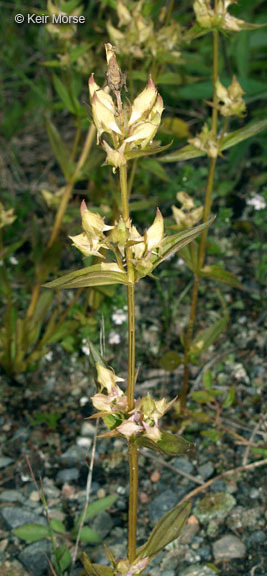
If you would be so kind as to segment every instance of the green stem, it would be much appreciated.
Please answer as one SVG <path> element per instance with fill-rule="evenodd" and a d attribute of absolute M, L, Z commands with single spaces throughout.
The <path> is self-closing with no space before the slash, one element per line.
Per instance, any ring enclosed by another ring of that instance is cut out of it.
<path fill-rule="evenodd" d="M 135 305 L 134 282 L 134 271 L 131 259 L 131 248 L 126 248 L 126 255 L 128 278 L 130 283 L 127 288 L 128 310 L 128 381 L 127 394 L 129 411 L 134 408 L 135 376 Z M 128 557 L 130 564 L 134 561 L 136 554 L 136 534 L 137 518 L 138 496 L 138 451 L 131 439 L 128 444 L 129 464 L 129 503 L 128 526 Z M 127 167 L 123 165 L 120 169 L 120 182 L 122 206 L 122 213 L 124 221 L 127 222 L 129 218 L 129 198 L 127 186 Z"/>
<path fill-rule="evenodd" d="M 184 347 L 184 375 L 180 398 L 181 413 L 185 411 L 187 396 L 189 388 L 189 382 L 190 372 L 189 368 L 190 362 L 190 350 L 195 324 L 198 300 L 200 280 L 200 272 L 205 260 L 206 252 L 207 228 L 202 232 L 198 255 L 197 271 L 195 272 L 189 322 L 187 328 Z M 213 97 L 212 120 L 212 127 L 213 137 L 217 139 L 218 124 L 217 97 L 216 85 L 218 80 L 219 64 L 219 35 L 218 31 L 213 31 Z M 210 159 L 208 178 L 205 197 L 203 218 L 203 222 L 206 223 L 210 217 L 212 201 L 212 195 L 217 157 Z M 225 125 L 225 130 L 227 125 Z"/>

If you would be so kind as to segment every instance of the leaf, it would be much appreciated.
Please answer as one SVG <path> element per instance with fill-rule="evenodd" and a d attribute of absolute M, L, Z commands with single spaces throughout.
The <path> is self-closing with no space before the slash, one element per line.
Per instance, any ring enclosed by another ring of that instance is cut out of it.
<path fill-rule="evenodd" d="M 155 451 L 165 455 L 176 456 L 180 455 L 187 454 L 193 449 L 193 445 L 181 437 L 177 437 L 170 433 L 166 432 L 162 432 L 161 438 L 157 443 L 148 438 L 144 436 L 137 436 L 135 441 L 136 445 L 148 448 Z"/>
<path fill-rule="evenodd" d="M 84 568 L 86 570 L 87 576 L 113 576 L 113 572 L 114 572 L 112 568 L 98 564 L 92 564 L 89 559 L 87 555 L 83 552 L 81 556 L 81 560 Z"/>
<path fill-rule="evenodd" d="M 117 494 L 113 494 L 90 503 L 89 504 L 86 511 L 85 522 L 87 521 L 96 515 L 110 507 L 115 502 L 117 498 Z M 79 518 L 75 525 L 75 529 L 77 529 L 80 524 L 81 521 L 83 516 L 83 512 Z"/>
<path fill-rule="evenodd" d="M 197 242 L 192 241 L 191 243 L 180 250 L 180 254 L 179 255 L 184 261 L 187 267 L 194 272 L 197 272 L 198 268 L 198 254 L 199 248 Z"/>
<path fill-rule="evenodd" d="M 231 133 L 225 136 L 220 147 L 220 151 L 223 151 L 232 147 L 247 139 L 252 137 L 267 129 L 267 118 L 258 122 L 248 124 L 242 128 Z"/>
<path fill-rule="evenodd" d="M 127 152 L 125 152 L 125 156 L 128 160 L 137 158 L 154 154 L 157 154 L 166 150 L 172 145 L 172 141 L 166 145 L 160 146 L 153 145 L 148 147 L 144 149 L 138 149 Z"/>
<path fill-rule="evenodd" d="M 169 154 L 165 156 L 160 157 L 159 160 L 161 162 L 173 162 L 184 161 L 195 158 L 201 157 L 206 155 L 206 153 L 190 144 L 189 144 L 185 146 L 176 151 L 172 152 Z"/>
<path fill-rule="evenodd" d="M 212 374 L 210 370 L 206 370 L 203 376 L 203 384 L 206 389 L 206 390 L 211 391 L 212 387 Z"/>
<path fill-rule="evenodd" d="M 154 174 L 159 178 L 166 182 L 170 182 L 170 179 L 166 172 L 158 160 L 149 158 L 144 158 L 140 163 L 143 169 L 144 169 Z"/>
<path fill-rule="evenodd" d="M 71 160 L 71 156 L 69 151 L 61 137 L 56 127 L 50 119 L 46 119 L 46 127 L 51 146 L 53 150 L 57 160 L 66 179 L 68 181 L 71 177 L 74 171 L 73 164 Z"/>
<path fill-rule="evenodd" d="M 56 554 L 56 558 L 62 572 L 65 572 L 70 565 L 72 561 L 72 559 L 70 551 L 64 544 L 57 549 Z"/>
<path fill-rule="evenodd" d="M 210 347 L 217 338 L 225 329 L 228 322 L 229 318 L 228 314 L 225 315 L 209 327 L 201 331 L 196 337 L 193 341 L 190 350 L 190 357 L 197 357 Z"/>
<path fill-rule="evenodd" d="M 102 539 L 100 535 L 94 530 L 86 526 L 83 526 L 80 533 L 80 541 L 82 542 L 96 544 L 100 543 Z M 72 534 L 76 536 L 76 531 L 75 530 Z"/>
<path fill-rule="evenodd" d="M 53 78 L 54 85 L 57 93 L 67 109 L 73 114 L 76 114 L 77 110 L 77 108 L 75 100 L 71 94 L 68 89 L 63 83 L 58 76 L 54 75 Z"/>
<path fill-rule="evenodd" d="M 161 358 L 160 363 L 161 368 L 162 368 L 167 371 L 174 371 L 177 367 L 183 363 L 183 357 L 176 352 L 172 351 L 169 351 Z"/>
<path fill-rule="evenodd" d="M 196 392 L 192 392 L 191 395 L 194 400 L 199 403 L 208 403 L 214 401 L 214 396 L 211 391 L 211 393 L 210 393 L 207 391 L 194 391 Z"/>
<path fill-rule="evenodd" d="M 51 529 L 55 532 L 61 533 L 62 534 L 66 532 L 66 530 L 64 524 L 60 521 L 56 519 L 52 519 L 49 521 Z M 56 418 L 59 419 L 60 417 L 60 415 L 54 415 L 58 417 Z"/>
<path fill-rule="evenodd" d="M 212 441 L 216 443 L 221 438 L 222 434 L 222 433 L 214 429 L 210 429 L 206 431 L 201 431 L 201 435 L 208 438 Z"/>
<path fill-rule="evenodd" d="M 214 265 L 206 266 L 200 270 L 200 274 L 202 277 L 217 281 L 227 285 L 238 289 L 242 289 L 242 285 L 238 278 L 232 273 L 226 270 L 220 266 Z"/>
<path fill-rule="evenodd" d="M 211 218 L 208 222 L 202 224 L 175 234 L 166 237 L 161 244 L 161 253 L 159 256 L 155 256 L 151 258 L 153 265 L 153 270 L 162 262 L 167 258 L 185 246 L 189 243 L 195 238 L 205 229 L 212 224 L 215 218 Z"/>
<path fill-rule="evenodd" d="M 87 287 L 104 285 L 115 284 L 129 284 L 127 273 L 121 271 L 117 264 L 113 263 L 102 263 L 96 265 L 90 266 L 71 273 L 45 284 L 44 288 L 55 288 L 59 289 Z"/>
<path fill-rule="evenodd" d="M 228 390 L 227 395 L 222 405 L 224 409 L 228 408 L 233 405 L 235 398 L 235 388 L 233 387 L 231 387 L 229 391 Z"/>
<path fill-rule="evenodd" d="M 152 560 L 161 550 L 179 536 L 190 513 L 192 504 L 187 502 L 180 505 L 179 504 L 165 515 L 157 524 L 151 534 L 148 540 L 142 547 L 137 550 L 137 558 L 144 558 L 148 556 Z"/>
<path fill-rule="evenodd" d="M 47 526 L 37 524 L 33 523 L 29 523 L 24 525 L 17 528 L 12 531 L 14 535 L 27 542 L 34 542 L 45 538 L 49 536 L 49 530 Z"/>
<path fill-rule="evenodd" d="M 179 118 L 173 117 L 169 117 L 164 119 L 160 127 L 160 132 L 164 133 L 165 134 L 169 134 L 174 136 L 177 138 L 189 138 L 190 134 L 189 128 L 187 123 L 183 120 Z"/>

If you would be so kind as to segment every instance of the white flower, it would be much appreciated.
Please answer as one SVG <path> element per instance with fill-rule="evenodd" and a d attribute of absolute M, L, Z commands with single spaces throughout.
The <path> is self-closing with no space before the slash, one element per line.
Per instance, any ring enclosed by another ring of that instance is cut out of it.
<path fill-rule="evenodd" d="M 53 353 L 54 352 L 50 351 L 44 356 L 45 360 L 47 360 L 48 362 L 52 361 L 53 357 Z"/>
<path fill-rule="evenodd" d="M 127 315 L 122 309 L 118 309 L 112 314 L 112 318 L 113 322 L 117 325 L 121 325 L 122 324 L 126 321 L 127 317 Z"/>
<path fill-rule="evenodd" d="M 13 265 L 17 265 L 18 263 L 18 259 L 16 257 L 12 256 L 9 258 L 9 261 L 12 266 Z"/>
<path fill-rule="evenodd" d="M 119 334 L 113 331 L 109 333 L 109 344 L 113 345 L 117 344 L 116 345 L 120 343 L 121 339 Z"/>
<path fill-rule="evenodd" d="M 90 351 L 88 343 L 86 339 L 83 339 L 82 341 L 82 345 L 81 349 L 83 353 L 87 356 L 91 355 L 90 354 Z"/>
<path fill-rule="evenodd" d="M 248 200 L 247 201 L 247 205 L 251 206 L 256 210 L 261 210 L 266 208 L 266 204 L 265 200 L 262 195 L 256 194 L 255 195 L 255 196 Z"/>

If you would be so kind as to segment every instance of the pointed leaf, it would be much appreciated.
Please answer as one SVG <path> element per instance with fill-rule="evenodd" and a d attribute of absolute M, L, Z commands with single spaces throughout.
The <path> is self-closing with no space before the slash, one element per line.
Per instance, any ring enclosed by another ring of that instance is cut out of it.
<path fill-rule="evenodd" d="M 224 137 L 220 147 L 220 151 L 223 151 L 232 147 L 247 139 L 252 137 L 267 129 L 267 119 L 265 119 L 255 123 L 250 123 L 242 128 L 231 133 L 225 136 Z"/>
<path fill-rule="evenodd" d="M 190 144 L 187 145 L 177 150 L 159 158 L 160 163 L 161 162 L 173 162 L 184 161 L 195 158 L 201 157 L 206 155 L 206 153 L 201 150 Z"/>
<path fill-rule="evenodd" d="M 153 270 L 162 262 L 167 258 L 185 246 L 189 243 L 200 234 L 204 230 L 213 223 L 215 218 L 211 218 L 208 222 L 202 224 L 175 234 L 166 237 L 161 244 L 161 254 L 158 256 L 154 256 L 151 259 L 153 263 Z"/>
<path fill-rule="evenodd" d="M 70 565 L 72 561 L 72 559 L 70 551 L 64 544 L 57 549 L 56 554 L 56 558 L 62 572 L 64 573 Z"/>
<path fill-rule="evenodd" d="M 121 271 L 117 264 L 113 263 L 102 263 L 96 265 L 90 266 L 71 273 L 45 284 L 44 287 L 49 288 L 65 289 L 68 288 L 76 288 L 116 284 L 129 284 L 127 273 Z"/>
<path fill-rule="evenodd" d="M 60 521 L 56 519 L 52 518 L 50 521 L 50 526 L 53 531 L 64 534 L 66 531 L 64 524 Z"/>
<path fill-rule="evenodd" d="M 238 289 L 242 289 L 242 285 L 238 278 L 232 273 L 226 270 L 220 266 L 214 265 L 206 266 L 200 270 L 200 275 L 203 277 L 220 282 L 227 285 Z"/>
<path fill-rule="evenodd" d="M 54 75 L 53 78 L 54 85 L 57 93 L 60 98 L 64 104 L 64 105 L 71 113 L 75 115 L 77 111 L 77 104 L 70 93 L 68 89 L 63 83 L 58 76 Z M 78 105 L 79 107 L 79 102 Z"/>
<path fill-rule="evenodd" d="M 143 149 L 138 149 L 127 152 L 125 152 L 125 156 L 128 160 L 159 153 L 160 153 L 166 150 L 172 145 L 172 141 L 166 145 L 162 146 L 158 146 L 152 145 L 154 146 L 148 146 L 147 148 Z"/>
<path fill-rule="evenodd" d="M 170 372 L 175 370 L 177 367 L 183 363 L 183 357 L 176 352 L 174 351 L 168 351 L 160 360 L 160 366 L 165 370 Z"/>
<path fill-rule="evenodd" d="M 100 499 L 93 502 L 89 503 L 86 511 L 85 522 L 87 521 L 96 515 L 110 507 L 115 502 L 117 498 L 117 494 L 115 494 Z M 75 525 L 75 530 L 79 526 L 83 516 L 83 512 L 79 518 L 76 524 Z"/>
<path fill-rule="evenodd" d="M 177 437 L 170 433 L 166 432 L 162 432 L 161 439 L 156 442 L 144 436 L 137 436 L 135 442 L 137 446 L 145 447 L 165 455 L 174 456 L 182 455 L 187 454 L 192 450 L 194 446 L 190 443 L 181 437 Z"/>
<path fill-rule="evenodd" d="M 180 505 L 179 504 L 165 515 L 158 523 L 155 527 L 146 543 L 142 547 L 137 550 L 137 558 L 144 558 L 148 556 L 152 560 L 162 549 L 179 536 L 190 513 L 192 504 L 187 502 Z"/>
<path fill-rule="evenodd" d="M 17 528 L 12 531 L 14 535 L 27 542 L 34 542 L 45 538 L 49 536 L 49 530 L 47 526 L 33 523 L 29 523 L 24 525 Z"/>
<path fill-rule="evenodd" d="M 201 331 L 196 337 L 193 341 L 190 350 L 190 357 L 197 357 L 210 347 L 217 338 L 225 329 L 228 322 L 229 318 L 228 314 L 225 315 L 209 327 Z"/>
<path fill-rule="evenodd" d="M 100 535 L 94 530 L 86 526 L 83 526 L 80 533 L 80 541 L 82 542 L 96 544 L 100 543 L 102 539 Z M 72 532 L 72 536 L 75 540 L 77 536 L 77 531 L 75 528 Z"/>
<path fill-rule="evenodd" d="M 114 572 L 112 568 L 98 564 L 92 564 L 89 559 L 87 555 L 83 552 L 81 558 L 82 563 L 85 570 L 86 570 L 87 576 L 113 576 L 113 572 Z"/>
<path fill-rule="evenodd" d="M 206 391 L 202 390 L 204 391 L 195 391 L 191 392 L 191 395 L 194 400 L 199 403 L 208 403 L 214 401 L 214 395 L 210 392 Z"/>
<path fill-rule="evenodd" d="M 46 127 L 51 146 L 53 150 L 57 160 L 66 179 L 66 181 L 70 179 L 73 173 L 74 169 L 73 164 L 71 160 L 71 155 L 68 149 L 62 139 L 56 127 L 50 119 L 46 119 Z"/>
<path fill-rule="evenodd" d="M 194 272 L 197 272 L 198 268 L 198 251 L 199 247 L 197 242 L 192 241 L 191 243 L 183 248 L 179 251 L 179 255 L 184 261 L 187 267 Z"/>
<path fill-rule="evenodd" d="M 227 394 L 227 395 L 222 405 L 224 409 L 229 408 L 234 403 L 235 397 L 235 387 L 231 387 Z"/>

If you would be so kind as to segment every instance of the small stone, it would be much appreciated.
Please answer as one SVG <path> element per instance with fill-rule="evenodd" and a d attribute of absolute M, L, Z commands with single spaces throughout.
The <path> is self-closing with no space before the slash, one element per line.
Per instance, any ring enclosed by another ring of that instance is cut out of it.
<path fill-rule="evenodd" d="M 105 511 L 103 511 L 95 516 L 90 522 L 90 528 L 91 528 L 97 532 L 101 537 L 103 539 L 111 532 L 113 525 L 113 521 L 109 513 Z"/>
<path fill-rule="evenodd" d="M 198 502 L 194 510 L 194 512 L 200 522 L 204 523 L 208 523 L 211 519 L 218 518 L 224 518 L 228 513 L 234 506 L 236 502 L 235 498 L 232 495 L 218 492 L 218 493 L 208 495 Z"/>
<path fill-rule="evenodd" d="M 35 523 L 39 524 L 46 525 L 46 519 L 43 517 L 33 513 L 33 512 L 26 510 L 20 507 L 12 506 L 10 507 L 4 507 L 0 509 L 0 512 L 4 520 L 10 529 L 14 529 L 28 523 Z"/>
<path fill-rule="evenodd" d="M 198 471 L 202 478 L 202 479 L 206 480 L 211 477 L 214 471 L 214 467 L 212 463 L 210 461 L 202 465 L 198 468 Z"/>
<path fill-rule="evenodd" d="M 188 519 L 188 520 L 181 534 L 180 539 L 181 544 L 190 544 L 198 532 L 199 530 L 199 523 L 197 519 L 194 515 L 191 515 Z"/>
<path fill-rule="evenodd" d="M 60 484 L 62 484 L 78 480 L 79 476 L 79 470 L 75 468 L 69 468 L 62 470 L 61 470 L 57 473 L 56 478 L 56 482 Z"/>
<path fill-rule="evenodd" d="M 247 538 L 247 544 L 249 548 L 255 546 L 264 544 L 266 539 L 266 535 L 264 531 L 260 530 L 258 530 L 253 533 Z"/>
<path fill-rule="evenodd" d="M 30 496 L 30 500 L 33 502 L 39 502 L 40 498 L 38 491 L 35 491 L 31 492 Z"/>
<path fill-rule="evenodd" d="M 156 483 L 159 481 L 160 477 L 160 472 L 157 470 L 155 470 L 150 476 L 150 478 L 151 482 Z"/>
<path fill-rule="evenodd" d="M 178 499 L 176 494 L 170 489 L 163 492 L 151 501 L 148 506 L 149 514 L 149 518 L 152 525 L 155 525 L 162 517 L 165 514 L 178 503 Z"/>
<path fill-rule="evenodd" d="M 83 422 L 81 428 L 80 432 L 81 436 L 94 436 L 95 432 L 95 425 L 94 425 L 90 422 Z"/>
<path fill-rule="evenodd" d="M 139 495 L 139 499 L 141 504 L 147 504 L 149 501 L 150 500 L 148 495 L 144 492 L 140 492 Z"/>
<path fill-rule="evenodd" d="M 74 488 L 67 483 L 65 483 L 62 488 L 62 498 L 64 499 L 71 500 L 75 498 L 76 493 Z"/>
<path fill-rule="evenodd" d="M 31 544 L 25 548 L 19 555 L 19 559 L 28 571 L 35 576 L 46 576 L 49 574 L 50 570 L 48 559 L 47 557 L 51 551 L 51 544 L 45 540 L 41 540 Z"/>
<path fill-rule="evenodd" d="M 206 561 L 210 559 L 211 557 L 211 550 L 210 546 L 206 546 L 208 545 L 200 547 L 198 551 L 200 555 L 202 560 Z"/>
<path fill-rule="evenodd" d="M 177 457 L 173 463 L 173 464 L 177 469 L 188 474 L 192 474 L 194 470 L 194 468 L 190 461 L 184 457 L 179 457 L 178 459 Z"/>
<path fill-rule="evenodd" d="M 12 464 L 15 461 L 11 458 L 7 457 L 2 456 L 4 457 L 0 457 L 0 469 L 2 469 Z"/>
<path fill-rule="evenodd" d="M 91 438 L 83 437 L 78 437 L 76 441 L 76 444 L 81 447 L 84 448 L 88 449 L 87 450 L 91 447 L 92 443 L 92 439 Z"/>
<path fill-rule="evenodd" d="M 87 450 L 78 446 L 71 446 L 66 452 L 61 455 L 59 459 L 62 463 L 67 465 L 70 466 L 75 466 L 77 463 L 82 464 L 84 463 L 86 455 L 87 455 Z"/>
<path fill-rule="evenodd" d="M 228 560 L 238 558 L 244 558 L 246 554 L 246 548 L 242 541 L 239 538 L 232 534 L 229 534 L 216 541 L 213 545 L 213 553 L 215 560 Z"/>
<path fill-rule="evenodd" d="M 106 495 L 106 493 L 105 489 L 101 488 L 97 491 L 97 498 L 100 499 L 105 497 Z"/>
<path fill-rule="evenodd" d="M 22 505 L 25 499 L 23 495 L 17 490 L 5 490 L 1 493 L 0 494 L 0 502 L 20 502 Z"/>

